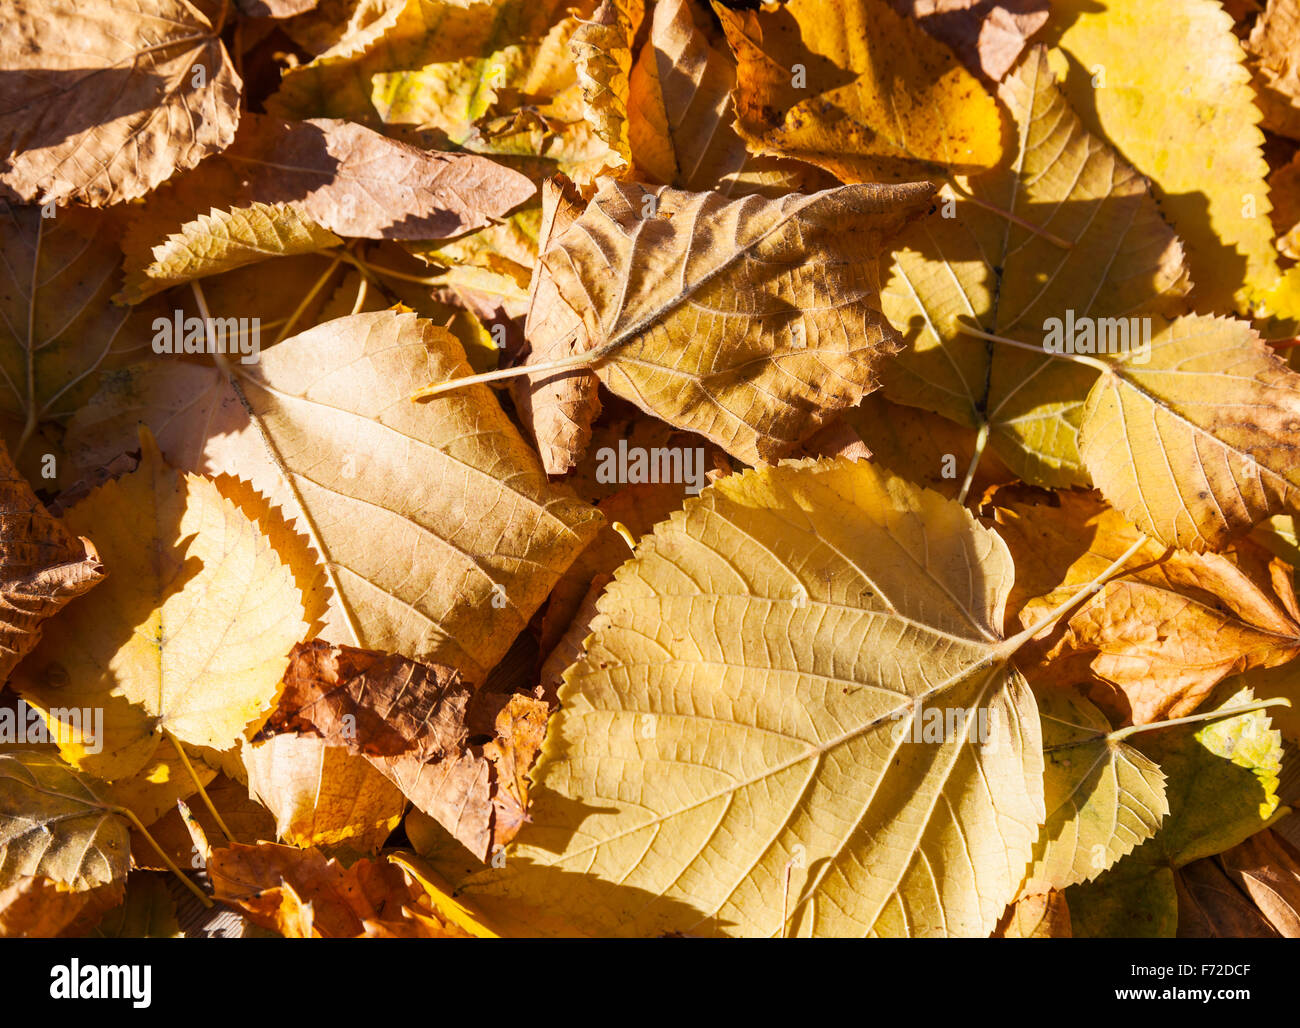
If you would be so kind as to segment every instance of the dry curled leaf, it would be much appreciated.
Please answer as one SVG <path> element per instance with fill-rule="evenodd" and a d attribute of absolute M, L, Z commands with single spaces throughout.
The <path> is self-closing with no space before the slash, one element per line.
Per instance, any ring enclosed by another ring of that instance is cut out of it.
<path fill-rule="evenodd" d="M 424 812 L 439 822 L 473 854 L 483 861 L 514 835 L 525 819 L 527 792 L 523 778 L 537 750 L 546 720 L 547 706 L 526 697 L 511 697 L 495 715 L 487 716 L 498 700 L 486 688 L 475 693 L 454 669 L 420 664 L 405 659 L 317 641 L 297 647 L 285 676 L 286 690 L 264 733 L 309 732 L 329 744 L 364 756 Z M 485 744 L 470 744 L 470 736 L 484 730 L 493 738 Z M 285 736 L 276 734 L 245 757 L 255 757 L 261 748 Z"/>
<path fill-rule="evenodd" d="M 7 679 L 17 663 L 39 643 L 42 623 L 72 599 L 83 594 L 103 579 L 105 571 L 93 544 L 69 531 L 59 519 L 51 516 L 20 475 L 0 443 L 0 577 L 0 683 Z"/>

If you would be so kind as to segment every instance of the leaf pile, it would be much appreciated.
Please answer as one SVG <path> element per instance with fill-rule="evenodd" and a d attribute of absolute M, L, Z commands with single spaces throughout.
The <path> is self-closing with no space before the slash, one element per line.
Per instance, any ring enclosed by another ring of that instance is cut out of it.
<path fill-rule="evenodd" d="M 15 0 L 0 30 L 0 936 L 201 935 L 233 916 L 243 936 L 410 938 L 525 936 L 1300 936 L 1300 829 L 1295 815 L 1300 692 L 1300 376 L 1293 366 L 1300 323 L 1300 3 L 1220 4 L 1215 0 L 765 0 L 249 0 Z"/>

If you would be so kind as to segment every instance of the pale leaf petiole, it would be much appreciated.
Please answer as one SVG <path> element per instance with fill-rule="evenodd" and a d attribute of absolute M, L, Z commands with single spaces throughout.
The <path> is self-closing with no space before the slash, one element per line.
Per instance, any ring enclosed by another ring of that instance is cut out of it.
<path fill-rule="evenodd" d="M 1127 550 L 1090 581 L 1033 625 L 1004 641 L 998 648 L 999 654 L 1008 657 L 1027 642 L 1052 625 L 1061 617 L 1077 605 L 1101 590 L 1111 579 L 1150 539 L 1146 534 L 1141 534 Z"/>
<path fill-rule="evenodd" d="M 228 841 L 232 843 L 238 842 L 224 822 L 205 790 L 180 742 L 167 730 L 163 728 L 162 733 L 171 743 L 178 754 L 183 765 L 193 781 L 202 800 Z"/>
<path fill-rule="evenodd" d="M 1104 373 L 1108 373 L 1113 369 L 1107 363 L 1087 355 L 1052 351 L 1017 340 L 986 332 L 959 319 L 958 328 L 962 333 L 1051 358 L 1066 360 L 1093 368 Z"/>

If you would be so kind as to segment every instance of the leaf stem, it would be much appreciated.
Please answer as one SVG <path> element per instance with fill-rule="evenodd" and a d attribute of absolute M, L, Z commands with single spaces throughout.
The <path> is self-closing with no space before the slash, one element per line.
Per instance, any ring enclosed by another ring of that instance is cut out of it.
<path fill-rule="evenodd" d="M 162 734 L 170 741 L 177 752 L 183 765 L 189 774 L 195 785 L 202 800 L 230 844 L 238 841 L 224 822 L 205 790 L 180 742 L 168 730 L 163 729 Z"/>
<path fill-rule="evenodd" d="M 372 264 L 351 254 L 344 254 L 343 259 L 355 266 L 360 270 L 413 283 L 425 285 L 439 285 L 444 283 L 445 279 L 439 276 L 418 276 L 382 266 Z"/>
<path fill-rule="evenodd" d="M 1259 700 L 1233 707 L 1202 712 L 1178 718 L 1159 721 L 1141 725 L 1134 725 L 1108 733 L 1107 738 L 1112 741 L 1120 741 L 1140 733 L 1173 726 L 1220 719 L 1263 709 L 1272 706 L 1283 706 L 1288 707 L 1292 705 L 1289 699 L 1279 697 L 1265 700 Z"/>
<path fill-rule="evenodd" d="M 212 901 L 189 877 L 183 874 L 155 839 L 133 811 L 125 807 L 111 805 L 109 809 L 127 818 L 144 837 L 158 854 L 168 868 L 199 900 L 205 908 L 211 909 L 214 905 Z"/>
<path fill-rule="evenodd" d="M 1057 353 L 1017 340 L 989 333 L 958 320 L 958 327 L 962 333 L 991 341 L 1051 358 L 1066 360 L 1090 367 L 1108 374 L 1112 369 L 1107 363 L 1087 355 L 1067 353 Z"/>
<path fill-rule="evenodd" d="M 331 263 L 312 287 L 302 299 L 273 341 L 272 346 L 287 337 L 298 320 L 315 297 L 320 291 L 344 258 L 342 254 L 336 254 Z"/>
<path fill-rule="evenodd" d="M 359 274 L 359 285 L 356 297 L 352 308 L 349 314 L 354 315 L 361 312 L 365 304 L 368 292 L 369 280 L 364 274 Z"/>
<path fill-rule="evenodd" d="M 988 442 L 990 428 L 989 423 L 986 418 L 980 425 L 976 439 L 974 451 L 957 497 L 957 503 L 964 505 L 976 471 Z"/>
<path fill-rule="evenodd" d="M 473 385 L 521 376 L 547 373 L 585 367 L 598 363 L 613 348 L 607 346 L 555 360 L 530 365 L 526 364 L 490 371 L 429 385 L 412 394 L 411 399 L 415 401 L 426 400 L 443 393 Z"/>
<path fill-rule="evenodd" d="M 1150 537 L 1144 533 L 1120 556 L 1089 582 L 1062 603 L 1057 606 L 1035 624 L 1006 640 L 998 649 L 1008 656 L 1042 631 L 1052 625 L 1062 616 L 1076 605 L 1100 591 L 1140 548 L 1150 541 Z"/>

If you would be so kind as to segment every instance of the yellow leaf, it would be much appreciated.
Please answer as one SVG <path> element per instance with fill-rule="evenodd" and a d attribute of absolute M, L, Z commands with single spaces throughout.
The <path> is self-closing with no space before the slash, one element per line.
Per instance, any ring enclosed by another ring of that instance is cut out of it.
<path fill-rule="evenodd" d="M 532 819 L 498 869 L 483 872 L 462 889 L 479 907 L 528 931 L 531 905 L 572 918 L 574 930 L 599 934 L 878 935 L 989 935 L 1021 882 L 1044 811 L 1038 713 L 1026 683 L 1007 662 L 1018 643 L 997 633 L 1014 570 L 1004 544 L 961 506 L 858 460 L 792 463 L 725 477 L 644 538 L 602 598 L 585 655 L 565 673 L 560 705 L 534 773 Z"/>
<path fill-rule="evenodd" d="M 1041 349 L 1053 320 L 1072 319 L 1124 330 L 1126 339 L 1147 320 L 1184 312 L 1189 284 L 1180 245 L 1148 194 L 1148 184 L 1105 143 L 1086 132 L 1057 87 L 1041 47 L 1034 47 L 998 90 L 1015 123 L 1018 146 L 996 170 L 946 185 L 938 196 L 938 210 L 903 234 L 882 302 L 885 313 L 911 346 L 883 369 L 884 393 L 892 401 L 923 407 L 977 430 L 987 423 L 993 450 L 1017 475 L 1034 484 L 1057 487 L 1089 484 L 1077 451 L 1077 425 L 1094 373 L 1087 367 L 965 335 L 965 324 Z"/>
<path fill-rule="evenodd" d="M 134 303 L 172 286 L 224 272 L 269 258 L 307 253 L 341 244 L 342 240 L 332 232 L 312 222 L 291 206 L 254 204 L 250 206 L 202 214 L 153 248 L 153 264 L 128 273 L 121 297 L 125 302 Z"/>
<path fill-rule="evenodd" d="M 478 681 L 504 654 L 564 570 L 599 527 L 601 516 L 561 486 L 551 486 L 536 457 L 485 386 L 418 406 L 407 397 L 430 378 L 456 377 L 469 371 L 463 349 L 450 333 L 410 315 L 385 311 L 337 319 L 267 349 L 258 364 L 238 367 L 238 380 L 255 422 L 222 455 L 232 473 L 244 468 L 261 493 L 272 497 L 310 540 L 326 566 L 334 596 L 327 635 L 369 649 L 403 653 L 413 659 L 457 667 Z M 277 455 L 279 467 L 266 464 L 263 432 Z"/>
<path fill-rule="evenodd" d="M 696 193 L 610 182 L 542 257 L 564 302 L 582 315 L 591 350 L 571 360 L 588 362 L 609 389 L 676 427 L 698 432 L 748 463 L 780 458 L 832 416 L 874 388 L 878 360 L 897 345 L 878 307 L 877 257 L 886 240 L 922 209 L 932 193 L 928 184 L 849 186 L 775 201 L 756 196 L 730 202 L 719 193 Z M 439 383 L 421 395 L 431 395 L 457 385 Z"/>
<path fill-rule="evenodd" d="M 1045 762 L 1044 785 L 1047 817 L 1034 848 L 1034 856 L 1022 891 L 1033 893 L 1093 880 L 1141 843 L 1152 837 L 1169 811 L 1163 774 L 1157 764 L 1132 746 L 1111 735 L 1111 726 L 1103 714 L 1084 698 L 1060 691 L 1046 690 L 1038 694 Z"/>
<path fill-rule="evenodd" d="M 261 743 L 244 745 L 243 757 L 248 773 L 249 791 L 275 815 L 278 839 L 300 848 L 319 847 L 329 852 L 340 850 L 354 854 L 376 853 L 401 820 L 406 797 L 365 759 L 313 736 L 282 734 Z"/>
<path fill-rule="evenodd" d="M 1260 120 L 1241 45 L 1232 32 L 1232 19 L 1217 0 L 1109 0 L 1103 7 L 1090 0 L 1064 0 L 1055 4 L 1044 36 L 1058 46 L 1051 59 L 1067 97 L 1091 132 L 1109 140 L 1139 172 L 1151 179 L 1161 207 L 1185 244 L 1197 311 L 1225 310 L 1274 284 L 1278 274 L 1271 243 Z M 1177 46 L 1151 46 L 1152 38 L 1177 40 Z"/>
<path fill-rule="evenodd" d="M 92 747 L 79 742 L 61 744 L 61 750 L 75 765 L 108 779 L 130 777 L 149 763 L 166 732 L 182 743 L 224 749 L 240 738 L 246 726 L 271 711 L 288 651 L 306 633 L 303 602 L 292 572 L 263 534 L 260 526 L 223 497 L 212 480 L 177 473 L 165 465 L 151 436 L 143 435 L 140 468 L 100 487 L 65 514 L 68 526 L 95 538 L 109 576 L 103 587 L 49 626 L 42 642 L 14 675 L 19 691 L 42 707 L 104 707 L 104 737 Z"/>
<path fill-rule="evenodd" d="M 632 45 L 645 15 L 645 0 L 602 0 L 590 20 L 582 23 L 571 38 L 570 48 L 582 93 L 585 118 L 611 150 L 610 172 L 616 173 L 629 167 L 631 162 L 628 116 L 629 100 L 629 83 L 633 60 Z"/>
<path fill-rule="evenodd" d="M 9 888 L 25 876 L 39 875 L 81 891 L 124 881 L 129 865 L 128 825 L 83 777 L 54 755 L 27 749 L 0 753 L 0 887 Z"/>
<path fill-rule="evenodd" d="M 736 127 L 755 153 L 799 158 L 829 170 L 844 182 L 914 179 L 938 171 L 937 164 L 963 170 L 994 167 L 1002 156 L 1002 122 L 994 99 L 945 46 L 893 10 L 885 0 L 792 0 L 785 4 L 768 3 L 758 11 L 734 11 L 715 1 L 713 5 L 737 59 Z"/>
<path fill-rule="evenodd" d="M 1172 323 L 1152 341 L 1148 362 L 1136 354 L 1110 361 L 1090 391 L 1082 420 L 1080 451 L 1094 481 L 1110 503 L 1136 525 L 1169 545 L 1198 551 L 1217 549 L 1271 515 L 1300 509 L 1300 465 L 1294 458 L 1294 439 L 1300 428 L 1300 377 L 1260 341 L 1248 323 L 1226 318 L 1187 316 Z"/>

